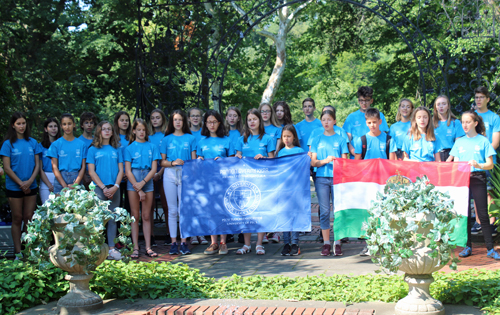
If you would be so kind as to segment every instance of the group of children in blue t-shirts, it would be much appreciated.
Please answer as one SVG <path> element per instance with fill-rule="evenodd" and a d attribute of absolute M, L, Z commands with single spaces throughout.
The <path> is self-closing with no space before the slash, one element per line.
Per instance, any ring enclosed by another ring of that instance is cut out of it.
<path fill-rule="evenodd" d="M 186 238 L 177 243 L 179 206 L 182 184 L 182 166 L 185 161 L 197 158 L 201 160 L 231 157 L 271 158 L 307 152 L 311 159 L 311 172 L 318 198 L 321 235 L 323 242 L 320 255 L 329 256 L 333 250 L 330 241 L 330 209 L 333 198 L 333 160 L 337 158 L 368 159 L 378 158 L 417 161 L 468 161 L 471 167 L 470 195 L 474 197 L 477 224 L 468 228 L 470 234 L 481 230 L 484 235 L 489 257 L 500 259 L 500 255 L 494 251 L 492 237 L 497 233 L 487 213 L 487 171 L 493 168 L 494 158 L 500 139 L 500 118 L 486 108 L 490 93 L 482 87 L 475 90 L 476 110 L 463 113 L 461 123 L 452 114 L 448 97 L 442 95 L 437 97 L 434 104 L 434 117 L 426 107 L 413 108 L 413 104 L 408 98 L 400 101 L 395 124 L 389 128 L 383 114 L 371 107 L 374 91 L 369 87 L 361 87 L 357 93 L 360 109 L 348 116 L 342 128 L 337 126 L 335 107 L 324 106 L 320 119 L 314 118 L 315 104 L 313 99 L 307 97 L 301 104 L 306 118 L 294 126 L 288 104 L 281 101 L 274 104 L 262 103 L 259 108 L 248 110 L 244 123 L 240 110 L 232 106 L 227 110 L 225 120 L 218 111 L 210 110 L 203 115 L 201 110 L 195 108 L 186 113 L 180 110 L 173 111 L 168 120 L 163 111 L 158 109 L 153 110 L 148 123 L 138 118 L 131 125 L 129 113 L 121 111 L 116 114 L 113 122 L 103 121 L 99 123 L 93 113 L 84 113 L 79 120 L 83 133 L 79 139 L 74 136 L 75 120 L 71 114 L 64 114 L 59 121 L 51 117 L 44 122 L 43 140 L 39 143 L 30 137 L 29 126 L 23 113 L 15 113 L 12 117 L 7 135 L 0 152 L 5 167 L 7 192 L 13 215 L 12 233 L 17 254 L 21 249 L 20 239 L 22 222 L 27 223 L 34 213 L 38 190 L 35 178 L 40 173 L 40 196 L 43 203 L 51 192 L 58 193 L 64 188 L 77 184 L 87 185 L 92 181 L 99 199 L 111 201 L 110 208 L 122 206 L 129 210 L 136 221 L 132 224 L 133 258 L 139 258 L 139 220 L 141 218 L 147 256 L 156 257 L 153 223 L 153 210 L 154 192 L 159 193 L 166 218 L 170 238 L 164 243 L 170 246 L 170 254 L 190 254 Z M 204 254 L 228 254 L 227 243 L 233 235 L 211 235 L 211 242 Z M 298 232 L 283 232 L 284 244 L 281 255 L 300 255 Z M 111 220 L 108 224 L 109 259 L 122 259 L 114 241 L 117 229 L 116 223 Z M 279 233 L 261 233 L 257 235 L 256 254 L 265 254 L 264 243 L 280 241 Z M 241 255 L 251 252 L 250 232 L 239 235 L 239 241 L 244 244 L 236 253 Z M 191 244 L 209 244 L 204 236 L 191 237 Z M 333 248 L 334 255 L 342 256 L 341 241 L 336 239 Z M 463 258 L 472 254 L 469 239 L 468 245 L 460 254 Z M 360 255 L 368 255 L 365 248 Z"/>

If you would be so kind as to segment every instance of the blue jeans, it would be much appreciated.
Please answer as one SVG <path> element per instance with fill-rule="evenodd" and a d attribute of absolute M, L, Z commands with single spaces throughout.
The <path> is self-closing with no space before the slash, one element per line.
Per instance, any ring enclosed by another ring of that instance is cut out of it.
<path fill-rule="evenodd" d="M 73 184 L 77 178 L 79 173 L 78 171 L 72 172 L 61 171 L 60 173 L 64 180 L 66 184 Z M 63 188 L 59 181 L 56 178 L 54 181 L 54 193 L 56 194 L 60 192 Z"/>
<path fill-rule="evenodd" d="M 330 196 L 333 204 L 334 197 L 333 194 L 333 177 L 317 177 L 316 182 L 316 190 L 318 199 L 319 207 L 320 226 L 322 230 L 330 229 Z"/>
<path fill-rule="evenodd" d="M 299 232 L 283 232 L 283 237 L 285 245 L 286 244 L 298 244 L 299 240 Z"/>
<path fill-rule="evenodd" d="M 147 169 L 132 169 L 132 173 L 137 183 L 143 180 L 144 180 L 151 170 Z M 143 186 L 142 191 L 145 193 L 154 191 L 154 187 L 153 180 L 151 179 Z M 127 190 L 130 191 L 135 191 L 130 181 L 128 181 L 127 184 Z"/>

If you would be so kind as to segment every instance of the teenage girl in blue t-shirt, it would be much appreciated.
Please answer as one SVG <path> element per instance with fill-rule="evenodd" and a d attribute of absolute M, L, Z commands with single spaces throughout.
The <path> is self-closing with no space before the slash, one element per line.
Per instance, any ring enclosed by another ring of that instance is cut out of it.
<path fill-rule="evenodd" d="M 305 152 L 300 145 L 296 130 L 293 124 L 288 124 L 283 127 L 281 137 L 281 142 L 279 151 L 277 157 L 281 157 L 301 153 Z M 285 244 L 281 253 L 282 256 L 295 256 L 300 254 L 300 249 L 298 245 L 299 239 L 299 232 L 283 232 L 283 238 Z"/>
<path fill-rule="evenodd" d="M 89 149 L 87 156 L 87 162 L 90 176 L 95 185 L 95 192 L 100 199 L 104 201 L 111 201 L 108 207 L 112 211 L 119 206 L 120 198 L 120 190 L 119 185 L 123 176 L 123 157 L 121 152 L 120 145 L 117 135 L 114 133 L 112 125 L 106 121 L 102 121 L 97 125 L 92 145 Z M 121 253 L 116 249 L 114 241 L 117 231 L 117 225 L 114 219 L 110 219 L 107 224 L 107 239 L 109 248 L 108 259 L 121 260 Z"/>
<path fill-rule="evenodd" d="M 434 112 L 433 121 L 435 130 L 436 142 L 440 155 L 441 161 L 446 161 L 453 145 L 457 139 L 465 135 L 460 121 L 454 115 L 451 110 L 449 99 L 446 95 L 439 95 L 434 102 Z"/>
<path fill-rule="evenodd" d="M 42 136 L 42 140 L 40 144 L 41 153 L 40 155 L 41 159 L 40 160 L 41 164 L 40 169 L 40 197 L 43 205 L 49 196 L 54 190 L 55 177 L 52 169 L 52 165 L 51 158 L 47 155 L 50 145 L 55 141 L 61 137 L 61 129 L 58 120 L 55 118 L 47 118 L 44 123 L 44 131 Z"/>
<path fill-rule="evenodd" d="M 261 103 L 258 109 L 261 115 L 263 122 L 265 133 L 269 135 L 275 142 L 276 149 L 278 146 L 279 148 L 281 133 L 281 129 L 278 124 L 274 110 L 270 104 L 266 103 Z"/>
<path fill-rule="evenodd" d="M 203 125 L 201 134 L 203 138 L 198 142 L 197 151 L 198 159 L 204 160 L 207 159 L 212 159 L 216 160 L 222 158 L 234 155 L 233 149 L 230 138 L 226 136 L 227 135 L 222 116 L 216 111 L 210 110 L 205 113 L 203 120 Z M 228 252 L 226 241 L 226 235 L 220 235 L 220 246 L 217 240 L 217 235 L 211 235 L 211 244 L 204 252 L 204 254 L 209 255 L 218 253 L 221 254 L 227 254 Z"/>
<path fill-rule="evenodd" d="M 487 195 L 487 180 L 485 171 L 493 169 L 493 157 L 496 153 L 486 136 L 484 124 L 481 117 L 474 111 L 468 111 L 462 114 L 462 126 L 466 136 L 457 139 L 451 151 L 447 161 L 467 161 L 471 168 L 469 188 L 469 198 L 473 197 L 476 206 L 476 212 L 481 224 L 487 249 L 487 256 L 500 261 L 500 254 L 496 252 L 494 248 L 491 227 L 489 221 Z M 467 224 L 467 230 L 468 236 L 467 245 L 459 255 L 461 257 L 467 257 L 472 255 L 471 240 L 470 234 L 471 232 L 471 208 L 469 202 Z"/>
<path fill-rule="evenodd" d="M 139 248 L 138 241 L 139 229 L 138 225 L 139 219 L 140 203 L 142 203 L 142 213 L 141 217 L 144 237 L 146 245 L 146 255 L 150 257 L 158 257 L 157 253 L 151 249 L 151 205 L 154 199 L 154 188 L 152 179 L 157 169 L 157 161 L 161 159 L 157 146 L 148 142 L 148 133 L 147 126 L 144 120 L 140 119 L 136 119 L 133 124 L 131 137 L 129 145 L 125 150 L 125 167 L 128 179 L 127 188 L 131 211 L 131 213 L 134 217 L 136 221 L 132 223 L 132 240 L 134 244 L 134 249 L 131 258 L 139 258 Z"/>
<path fill-rule="evenodd" d="M 36 196 L 38 192 L 37 184 L 35 179 L 39 171 L 39 157 L 40 149 L 36 141 L 30 137 L 30 129 L 25 116 L 19 112 L 15 112 L 11 117 L 4 143 L 1 148 L 0 153 L 2 157 L 6 175 L 6 195 L 9 201 L 12 214 L 12 225 L 11 232 L 14 244 L 14 252 L 17 254 L 21 252 L 21 228 L 23 221 L 25 232 L 29 220 L 32 218 L 36 205 Z"/>
<path fill-rule="evenodd" d="M 243 131 L 242 117 L 241 113 L 239 109 L 235 107 L 229 107 L 226 113 L 226 116 L 225 127 L 229 137 L 230 138 L 232 143 L 236 143 L 241 135 Z"/>
<path fill-rule="evenodd" d="M 74 131 L 76 127 L 74 117 L 70 114 L 66 113 L 61 116 L 61 127 L 63 131 L 63 136 L 51 144 L 48 153 L 52 160 L 52 168 L 56 179 L 54 183 L 54 193 L 58 193 L 64 188 L 70 188 L 71 190 L 73 184 L 80 184 L 83 179 L 86 167 L 85 168 L 87 149 L 88 149 L 84 142 L 78 139 L 74 135 Z"/>
<path fill-rule="evenodd" d="M 131 130 L 130 117 L 128 113 L 123 111 L 120 111 L 115 114 L 113 122 L 113 126 L 115 134 L 119 135 L 120 147 L 123 158 L 125 155 L 125 149 L 128 145 L 130 138 Z M 125 170 L 125 165 L 124 165 L 122 182 L 120 184 L 120 207 L 125 209 L 130 210 L 127 188 L 127 176 Z"/>
<path fill-rule="evenodd" d="M 404 157 L 402 149 L 403 143 L 411 126 L 411 117 L 414 107 L 412 101 L 406 98 L 400 100 L 396 117 L 397 122 L 391 125 L 389 134 L 395 143 L 397 147 L 397 151 L 395 152 L 397 160 L 403 160 Z"/>
<path fill-rule="evenodd" d="M 235 147 L 236 151 L 236 157 L 240 158 L 245 157 L 250 157 L 255 159 L 268 158 L 273 158 L 276 149 L 275 145 L 276 141 L 265 132 L 263 119 L 260 113 L 260 110 L 253 108 L 247 112 L 244 135 L 239 139 Z M 244 246 L 237 250 L 236 254 L 242 255 L 251 252 L 251 233 L 243 233 L 244 237 Z M 264 246 L 262 246 L 265 235 L 265 232 L 260 232 L 257 239 L 256 252 L 259 256 L 265 254 Z"/>
<path fill-rule="evenodd" d="M 436 137 L 435 137 L 433 124 L 430 112 L 426 107 L 419 107 L 412 112 L 411 125 L 408 135 L 404 140 L 402 150 L 403 150 L 404 160 L 409 160 L 422 162 L 433 161 L 441 162 L 440 155 L 438 152 L 438 147 L 436 143 Z"/>
<path fill-rule="evenodd" d="M 149 136 L 149 141 L 157 146 L 160 151 L 160 145 L 164 135 L 167 125 L 167 119 L 165 113 L 161 110 L 157 108 L 152 111 L 150 117 L 150 122 L 149 127 L 151 136 Z M 167 231 L 168 229 L 168 215 L 166 215 L 168 212 L 168 207 L 163 186 L 163 180 L 164 168 L 160 166 L 160 161 L 159 161 L 156 173 L 153 178 L 154 187 L 154 191 L 160 195 L 160 199 L 163 211 L 165 215 L 166 223 Z M 157 246 L 155 239 L 154 232 L 154 220 L 153 218 L 151 221 L 151 246 Z M 154 218 L 155 201 L 152 204 L 151 211 Z M 170 245 L 170 239 L 167 234 L 165 245 Z"/>
<path fill-rule="evenodd" d="M 191 253 L 188 247 L 186 238 L 181 238 L 181 242 L 180 249 L 177 243 L 177 219 L 179 212 L 179 201 L 181 196 L 182 186 L 182 166 L 186 160 L 196 159 L 196 138 L 192 135 L 190 131 L 186 114 L 180 110 L 174 110 L 170 117 L 165 135 L 161 143 L 161 166 L 166 168 L 163 179 L 165 193 L 168 205 L 169 227 L 169 231 L 172 244 L 169 253 L 172 255 L 181 253 L 185 255 Z M 192 237 L 192 241 L 198 241 L 198 237 Z"/>
<path fill-rule="evenodd" d="M 347 154 L 349 153 L 346 140 L 334 131 L 334 126 L 336 123 L 336 113 L 330 110 L 324 110 L 321 116 L 321 121 L 324 129 L 324 133 L 314 138 L 311 145 L 311 166 L 317 167 L 316 189 L 320 210 L 320 225 L 324 243 L 322 247 L 321 256 L 328 256 L 331 254 L 330 233 L 330 198 L 334 202 L 333 187 L 333 161 L 337 158 L 347 158 Z M 335 255 L 341 255 L 341 249 L 340 240 L 337 240 L 335 246 Z"/>
<path fill-rule="evenodd" d="M 201 138 L 202 118 L 203 114 L 201 110 L 198 108 L 191 108 L 188 112 L 188 117 L 190 130 L 192 135 L 194 136 L 196 140 L 196 145 L 198 142 Z"/>

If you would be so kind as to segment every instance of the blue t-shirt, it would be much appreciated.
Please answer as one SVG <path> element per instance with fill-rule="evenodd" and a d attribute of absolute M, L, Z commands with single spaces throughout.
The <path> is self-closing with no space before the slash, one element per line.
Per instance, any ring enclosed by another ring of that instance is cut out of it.
<path fill-rule="evenodd" d="M 81 170 L 83 160 L 86 156 L 88 147 L 80 140 L 76 138 L 72 141 L 68 141 L 62 137 L 52 143 L 49 149 L 48 156 L 52 158 L 58 158 L 58 167 L 59 171 L 72 172 L 77 172 Z"/>
<path fill-rule="evenodd" d="M 194 136 L 196 140 L 196 144 L 201 140 L 202 136 L 201 134 L 202 128 L 201 128 L 197 131 L 193 131 L 191 130 L 192 135 Z"/>
<path fill-rule="evenodd" d="M 488 139 L 479 134 L 474 137 L 470 138 L 466 136 L 457 139 L 453 147 L 450 152 L 450 155 L 455 157 L 454 161 L 466 161 L 475 160 L 479 163 L 485 163 L 487 158 L 491 156 L 495 157 L 496 153 Z M 471 172 L 480 171 L 486 171 L 484 170 L 475 168 L 471 166 Z"/>
<path fill-rule="evenodd" d="M 264 157 L 268 157 L 268 153 L 276 150 L 276 141 L 267 134 L 263 134 L 265 135 L 260 140 L 258 135 L 254 136 L 255 135 L 250 135 L 247 140 L 247 143 L 244 143 L 244 136 L 241 136 L 235 146 L 235 150 L 241 152 L 243 157 L 254 157 L 259 154 L 263 155 Z"/>
<path fill-rule="evenodd" d="M 173 134 L 164 137 L 161 142 L 160 151 L 161 154 L 166 154 L 167 161 L 175 161 L 176 159 L 180 159 L 184 161 L 191 160 L 192 156 L 191 155 L 192 151 L 196 151 L 197 145 L 197 140 L 193 135 L 189 134 L 184 134 L 181 136 L 177 136 Z"/>
<path fill-rule="evenodd" d="M 149 141 L 150 142 L 158 146 L 158 149 L 160 149 L 160 145 L 162 140 L 164 137 L 164 133 L 160 132 L 156 132 L 155 134 L 151 135 L 148 137 Z"/>
<path fill-rule="evenodd" d="M 395 141 L 397 148 L 398 149 L 402 149 L 403 144 L 404 140 L 407 136 L 408 131 L 411 126 L 411 122 L 410 121 L 406 122 L 403 122 L 399 121 L 392 125 L 391 125 L 389 134 L 394 141 Z"/>
<path fill-rule="evenodd" d="M 436 137 L 436 144 L 438 147 L 438 151 L 441 151 L 445 149 L 451 149 L 455 143 L 455 139 L 461 137 L 465 135 L 460 121 L 456 119 L 451 121 L 448 127 L 448 121 L 439 121 L 439 125 L 436 127 L 434 132 Z"/>
<path fill-rule="evenodd" d="M 309 139 L 307 143 L 307 146 L 311 146 L 313 139 L 318 136 L 323 134 L 325 130 L 324 129 L 322 126 L 321 127 L 316 129 L 311 132 Z M 335 133 L 340 135 L 346 142 L 347 143 L 349 143 L 349 139 L 347 134 L 342 127 L 340 127 L 336 125 L 335 124 L 333 128 Z"/>
<path fill-rule="evenodd" d="M 281 135 L 282 129 L 271 124 L 269 126 L 265 126 L 264 129 L 265 129 L 265 133 L 274 139 L 275 143 L 280 139 Z"/>
<path fill-rule="evenodd" d="M 39 156 L 40 156 L 40 160 L 42 163 L 42 170 L 45 172 L 53 172 L 52 167 L 51 159 L 48 155 L 48 148 L 43 147 L 41 143 L 38 144 L 40 153 Z"/>
<path fill-rule="evenodd" d="M 204 137 L 198 142 L 197 149 L 197 155 L 202 157 L 205 159 L 213 159 L 217 157 L 227 157 L 235 154 L 231 141 L 229 137 L 222 137 L 224 138 L 216 137 Z"/>
<path fill-rule="evenodd" d="M 230 130 L 229 132 L 229 136 L 231 143 L 233 146 L 234 147 L 241 135 L 239 131 L 237 130 Z"/>
<path fill-rule="evenodd" d="M 288 149 L 285 147 L 284 147 L 278 152 L 278 156 L 276 157 L 281 157 L 295 154 L 302 153 L 305 151 L 300 147 L 295 146 L 295 147 Z"/>
<path fill-rule="evenodd" d="M 348 153 L 347 143 L 343 137 L 336 133 L 335 135 L 329 136 L 322 134 L 314 138 L 311 145 L 311 152 L 317 154 L 317 159 L 320 160 L 327 158 L 329 156 L 333 156 L 339 158 L 344 154 Z M 317 177 L 333 177 L 333 163 L 329 163 L 325 165 L 317 168 Z"/>
<path fill-rule="evenodd" d="M 93 146 L 89 148 L 87 155 L 87 164 L 94 164 L 96 173 L 104 185 L 114 185 L 119 172 L 119 163 L 123 163 L 123 159 L 122 152 L 120 148 L 116 149 L 110 145 L 103 145 L 102 148 L 97 148 Z"/>
<path fill-rule="evenodd" d="M 304 118 L 304 120 L 300 122 L 296 125 L 297 133 L 300 134 L 300 144 L 302 148 L 305 152 L 309 152 L 309 146 L 308 142 L 312 133 L 315 129 L 322 128 L 322 125 L 320 120 L 319 119 L 315 119 L 311 122 L 307 122 Z"/>
<path fill-rule="evenodd" d="M 420 139 L 416 141 L 412 138 L 414 137 L 409 135 L 404 139 L 402 150 L 408 154 L 410 160 L 422 162 L 435 161 L 435 157 L 434 154 L 438 152 L 438 148 L 435 141 L 429 141 L 425 140 L 425 134 L 422 134 Z"/>
<path fill-rule="evenodd" d="M 82 134 L 81 136 L 77 138 L 82 141 L 87 146 L 87 150 L 92 145 L 93 139 L 94 138 L 90 139 L 85 138 Z"/>
<path fill-rule="evenodd" d="M 149 142 L 144 142 L 142 143 L 135 141 L 125 149 L 125 155 L 124 160 L 130 162 L 131 162 L 131 168 L 133 169 L 150 170 L 152 166 L 153 161 L 158 160 L 162 160 L 157 146 Z"/>
<path fill-rule="evenodd" d="M 123 159 L 125 155 L 125 150 L 126 148 L 129 144 L 129 140 L 126 140 L 126 136 L 120 134 L 120 147 Z M 124 172 L 125 174 L 125 163 L 123 163 Z"/>
<path fill-rule="evenodd" d="M 480 113 L 476 111 L 478 115 L 482 117 L 486 130 L 486 135 L 491 144 L 492 142 L 492 137 L 493 133 L 498 132 L 500 132 L 500 117 L 496 114 L 489 110 L 488 111 L 484 113 Z"/>
<path fill-rule="evenodd" d="M 36 165 L 35 160 L 35 155 L 40 154 L 40 147 L 34 138 L 29 138 L 29 140 L 22 139 L 18 139 L 11 145 L 10 140 L 5 140 L 0 150 L 0 156 L 10 157 L 10 166 L 12 170 L 17 176 L 23 182 L 29 179 L 32 175 Z M 20 186 L 16 183 L 6 174 L 6 186 L 7 190 L 16 191 L 21 191 Z M 29 189 L 33 189 L 37 187 L 37 183 L 35 179 Z"/>
<path fill-rule="evenodd" d="M 370 131 L 366 123 L 365 113 L 361 112 L 361 110 L 357 110 L 356 112 L 349 114 L 344 123 L 343 127 L 346 133 L 350 133 L 352 136 L 352 143 L 355 143 L 356 139 L 364 135 Z M 380 131 L 389 132 L 389 128 L 386 121 L 385 116 L 380 111 L 380 115 L 382 122 L 380 126 Z"/>
<path fill-rule="evenodd" d="M 384 159 L 388 159 L 386 148 L 387 144 L 387 134 L 383 132 L 379 136 L 375 137 L 372 136 L 367 133 L 366 136 L 367 141 L 366 148 L 366 154 L 364 159 L 378 159 L 376 158 Z M 355 152 L 357 154 L 362 154 L 362 143 L 361 137 L 356 140 L 354 144 Z M 389 152 L 395 152 L 397 149 L 395 142 L 391 137 Z"/>

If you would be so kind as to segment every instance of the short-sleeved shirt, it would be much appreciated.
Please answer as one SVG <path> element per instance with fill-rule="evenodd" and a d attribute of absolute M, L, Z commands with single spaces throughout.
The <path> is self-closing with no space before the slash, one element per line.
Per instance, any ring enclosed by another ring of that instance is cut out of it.
<path fill-rule="evenodd" d="M 29 140 L 23 139 L 18 139 L 12 145 L 9 139 L 4 142 L 0 150 L 0 156 L 10 157 L 10 166 L 12 170 L 22 182 L 28 180 L 32 175 L 36 165 L 35 160 L 35 155 L 40 154 L 40 147 L 34 138 L 29 138 Z M 21 187 L 6 174 L 6 186 L 7 190 L 17 191 L 21 191 Z M 35 179 L 29 189 L 33 189 L 37 187 L 37 183 Z"/>
<path fill-rule="evenodd" d="M 276 143 L 279 138 L 280 140 L 282 129 L 271 124 L 269 125 L 264 127 L 265 131 L 265 133 L 274 139 L 275 143 Z"/>
<path fill-rule="evenodd" d="M 480 113 L 476 111 L 478 115 L 482 117 L 486 130 L 486 135 L 491 144 L 492 142 L 492 137 L 493 133 L 498 132 L 500 132 L 500 117 L 496 114 L 489 110 L 488 111 L 484 113 Z"/>
<path fill-rule="evenodd" d="M 300 144 L 303 150 L 307 152 L 309 151 L 309 146 L 308 142 L 312 133 L 315 129 L 322 128 L 322 125 L 320 120 L 319 119 L 315 119 L 311 122 L 307 122 L 304 118 L 304 120 L 300 122 L 296 125 L 297 133 L 300 134 Z"/>
<path fill-rule="evenodd" d="M 244 157 L 254 157 L 259 154 L 263 155 L 265 157 L 269 156 L 267 154 L 276 150 L 276 141 L 265 133 L 261 140 L 258 135 L 250 135 L 248 138 L 246 144 L 244 141 L 244 136 L 240 137 L 235 147 L 235 151 L 240 151 Z"/>
<path fill-rule="evenodd" d="M 325 130 L 324 129 L 322 126 L 321 127 L 316 129 L 311 132 L 309 139 L 307 143 L 308 146 L 311 146 L 313 139 L 318 136 L 323 134 Z M 346 142 L 347 143 L 349 143 L 349 138 L 347 134 L 342 127 L 340 127 L 336 125 L 335 124 L 333 128 L 335 133 L 340 135 Z"/>
<path fill-rule="evenodd" d="M 344 123 L 343 127 L 346 133 L 350 133 L 352 136 L 352 144 L 358 138 L 364 135 L 370 131 L 366 123 L 365 113 L 358 109 L 356 112 L 349 114 Z M 380 111 L 380 115 L 382 122 L 380 126 L 380 131 L 389 132 L 389 128 L 386 121 L 385 116 Z"/>
<path fill-rule="evenodd" d="M 119 163 L 123 163 L 123 159 L 122 152 L 120 148 L 115 148 L 110 145 L 103 145 L 102 148 L 97 148 L 93 146 L 89 148 L 87 155 L 87 164 L 95 164 L 95 171 L 97 175 L 104 185 L 114 185 L 119 172 Z"/>
<path fill-rule="evenodd" d="M 454 161 L 466 161 L 475 160 L 479 163 L 485 163 L 487 158 L 491 156 L 495 157 L 496 152 L 487 138 L 479 134 L 474 137 L 470 138 L 466 136 L 457 139 L 453 147 L 450 152 L 450 155 L 455 157 Z M 475 168 L 471 166 L 471 172 L 482 171 L 486 170 Z"/>
<path fill-rule="evenodd" d="M 191 134 L 195 137 L 196 141 L 196 145 L 201 139 L 202 137 L 201 133 L 202 129 L 201 127 L 198 131 L 192 131 L 191 129 Z"/>
<path fill-rule="evenodd" d="M 53 172 L 52 167 L 51 159 L 48 155 L 48 150 L 50 149 L 43 147 L 44 146 L 40 143 L 38 144 L 39 148 L 40 154 L 39 153 L 41 164 L 42 162 L 42 170 L 45 172 Z"/>
<path fill-rule="evenodd" d="M 285 147 L 284 147 L 278 152 L 278 156 L 276 157 L 281 157 L 295 154 L 302 153 L 305 151 L 300 147 L 296 146 L 295 147 L 288 149 Z"/>
<path fill-rule="evenodd" d="M 125 150 L 126 148 L 129 144 L 129 140 L 126 140 L 126 136 L 120 134 L 120 147 L 123 159 L 125 155 Z M 125 171 L 125 163 L 123 163 L 124 173 Z"/>
<path fill-rule="evenodd" d="M 195 137 L 191 134 L 184 134 L 181 136 L 171 134 L 164 137 L 161 142 L 160 151 L 161 154 L 166 154 L 167 161 L 175 161 L 176 159 L 180 159 L 184 161 L 191 160 L 192 156 L 191 155 L 192 151 L 196 151 L 197 145 L 197 141 Z"/>
<path fill-rule="evenodd" d="M 158 146 L 158 149 L 160 149 L 160 145 L 162 140 L 164 137 L 164 133 L 160 132 L 157 132 L 147 138 L 150 140 L 148 141 Z"/>
<path fill-rule="evenodd" d="M 87 150 L 92 145 L 93 139 L 94 138 L 90 139 L 85 138 L 82 134 L 81 136 L 77 138 L 82 141 L 87 146 Z"/>
<path fill-rule="evenodd" d="M 411 126 L 411 122 L 409 121 L 407 122 L 403 122 L 399 121 L 392 125 L 391 124 L 389 135 L 390 135 L 392 139 L 394 139 L 397 149 L 402 149 L 403 143 L 405 138 L 407 137 L 408 131 Z"/>
<path fill-rule="evenodd" d="M 229 136 L 231 143 L 233 146 L 234 147 L 241 136 L 240 132 L 237 130 L 230 130 L 229 132 Z"/>
<path fill-rule="evenodd" d="M 320 160 L 327 158 L 329 156 L 333 156 L 339 158 L 344 154 L 349 153 L 345 139 L 338 134 L 335 134 L 331 136 L 327 136 L 322 134 L 313 139 L 311 146 L 311 152 L 317 154 L 317 159 Z M 328 163 L 323 166 L 317 168 L 316 175 L 318 177 L 333 177 L 333 163 Z"/>
<path fill-rule="evenodd" d="M 383 132 L 379 136 L 375 137 L 371 136 L 368 132 L 366 135 L 367 142 L 366 146 L 366 154 L 364 159 L 378 159 L 376 158 L 384 159 L 388 159 L 387 152 L 387 134 Z M 356 140 L 354 144 L 355 152 L 357 154 L 362 154 L 362 143 L 361 137 Z M 395 142 L 391 137 L 389 152 L 395 152 L 397 149 Z"/>
<path fill-rule="evenodd" d="M 125 155 L 124 160 L 131 163 L 131 168 L 133 169 L 150 170 L 152 166 L 153 161 L 158 160 L 162 160 L 157 146 L 149 142 L 144 142 L 142 143 L 135 141 L 125 149 Z"/>
<path fill-rule="evenodd" d="M 402 150 L 408 154 L 410 160 L 422 162 L 435 161 L 435 157 L 434 154 L 438 152 L 438 148 L 435 141 L 429 141 L 425 140 L 425 134 L 422 134 L 420 140 L 414 140 L 413 136 L 408 135 L 405 139 L 403 145 Z"/>
<path fill-rule="evenodd" d="M 217 157 L 227 157 L 234 154 L 234 150 L 229 137 L 222 137 L 224 138 L 216 137 L 204 137 L 198 142 L 197 149 L 197 155 L 202 157 L 205 159 L 213 159 Z"/>
<path fill-rule="evenodd" d="M 452 148 L 456 138 L 461 137 L 465 135 L 460 120 L 455 119 L 451 121 L 448 127 L 448 121 L 439 121 L 439 125 L 435 128 L 434 132 L 436 137 L 436 143 L 438 147 L 438 151 L 441 151 L 445 149 L 450 149 Z"/>
<path fill-rule="evenodd" d="M 77 172 L 81 170 L 83 160 L 86 156 L 88 147 L 80 140 L 76 138 L 72 141 L 68 141 L 62 137 L 52 143 L 49 149 L 48 156 L 52 158 L 58 158 L 58 167 L 59 171 L 72 172 Z"/>

